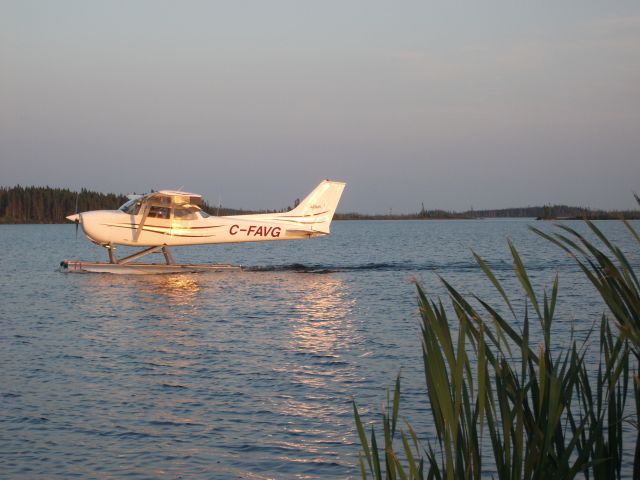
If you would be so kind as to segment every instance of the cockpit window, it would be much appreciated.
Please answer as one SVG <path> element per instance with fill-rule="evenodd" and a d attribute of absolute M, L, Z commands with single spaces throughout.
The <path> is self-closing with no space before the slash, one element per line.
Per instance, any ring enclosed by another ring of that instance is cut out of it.
<path fill-rule="evenodd" d="M 200 215 L 201 213 L 202 218 L 207 218 L 211 216 L 206 212 L 204 210 L 200 210 Z"/>
<path fill-rule="evenodd" d="M 137 215 L 139 211 L 140 207 L 140 203 L 138 199 L 132 199 L 127 202 L 121 206 L 119 210 L 131 215 Z"/>
<path fill-rule="evenodd" d="M 149 210 L 148 217 L 151 218 L 169 219 L 170 217 L 170 209 L 167 207 L 151 206 Z"/>

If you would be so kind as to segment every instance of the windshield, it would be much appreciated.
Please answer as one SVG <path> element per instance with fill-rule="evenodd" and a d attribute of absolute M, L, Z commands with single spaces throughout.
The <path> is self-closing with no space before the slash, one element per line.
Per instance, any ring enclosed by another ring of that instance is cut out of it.
<path fill-rule="evenodd" d="M 140 204 L 139 199 L 132 199 L 127 202 L 120 207 L 119 210 L 124 212 L 128 214 L 135 215 L 139 212 Z"/>

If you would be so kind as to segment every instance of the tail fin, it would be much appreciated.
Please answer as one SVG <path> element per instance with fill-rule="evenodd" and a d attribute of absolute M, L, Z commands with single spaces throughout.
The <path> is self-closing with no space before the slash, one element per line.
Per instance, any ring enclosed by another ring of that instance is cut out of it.
<path fill-rule="evenodd" d="M 308 227 L 314 231 L 327 234 L 330 232 L 330 224 L 346 184 L 342 182 L 324 180 L 297 206 L 291 211 L 278 215 L 279 219 L 285 219 Z"/>
<path fill-rule="evenodd" d="M 339 201 L 346 184 L 342 182 L 324 180 L 299 204 L 293 210 L 283 213 L 274 213 L 250 215 L 243 215 L 236 217 L 248 220 L 279 222 L 287 223 L 286 231 L 292 235 L 299 234 L 305 238 L 330 233 L 330 225 Z"/>

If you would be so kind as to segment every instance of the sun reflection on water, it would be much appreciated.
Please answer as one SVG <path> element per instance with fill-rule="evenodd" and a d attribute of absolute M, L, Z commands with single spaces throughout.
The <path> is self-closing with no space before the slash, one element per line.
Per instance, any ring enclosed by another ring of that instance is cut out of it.
<path fill-rule="evenodd" d="M 292 347 L 308 354 L 330 357 L 338 357 L 337 351 L 349 339 L 351 326 L 349 321 L 349 317 L 356 300 L 348 297 L 343 280 L 336 277 L 320 276 L 311 282 L 307 281 L 304 284 L 304 290 L 294 306 L 295 315 L 290 318 L 292 326 Z"/>
<path fill-rule="evenodd" d="M 349 443 L 348 435 L 333 436 L 329 442 L 320 439 L 326 438 L 328 425 L 333 425 L 336 430 L 348 432 L 351 426 L 347 392 L 344 388 L 357 378 L 356 367 L 344 358 L 358 341 L 358 335 L 352 322 L 352 314 L 356 303 L 348 286 L 340 277 L 332 275 L 306 275 L 298 277 L 293 287 L 295 291 L 295 303 L 288 320 L 291 327 L 286 345 L 290 360 L 285 365 L 273 366 L 275 370 L 288 377 L 295 395 L 282 396 L 273 402 L 274 413 L 283 419 L 283 429 L 294 439 L 295 446 L 282 442 L 283 448 L 290 448 L 293 456 L 296 450 L 304 450 L 307 460 L 323 455 L 331 455 L 338 444 Z M 305 436 L 296 433 L 299 426 L 304 426 Z"/>
<path fill-rule="evenodd" d="M 197 317 L 199 308 L 202 303 L 202 281 L 198 275 L 172 275 L 119 276 L 109 275 L 87 275 L 82 278 L 83 297 L 87 300 L 80 306 L 88 318 L 101 318 L 99 323 L 88 322 L 94 327 L 83 330 L 83 337 L 93 341 L 105 343 L 111 338 L 119 338 L 118 348 L 129 353 L 134 367 L 139 363 L 152 370 L 157 370 L 171 376 L 179 375 L 197 363 L 192 357 L 199 344 L 192 320 Z"/>
<path fill-rule="evenodd" d="M 140 287 L 141 292 L 162 297 L 173 304 L 183 306 L 194 306 L 199 294 L 202 289 L 198 275 L 190 274 L 181 274 L 179 275 L 155 275 L 151 277 L 149 281 L 141 284 Z"/>

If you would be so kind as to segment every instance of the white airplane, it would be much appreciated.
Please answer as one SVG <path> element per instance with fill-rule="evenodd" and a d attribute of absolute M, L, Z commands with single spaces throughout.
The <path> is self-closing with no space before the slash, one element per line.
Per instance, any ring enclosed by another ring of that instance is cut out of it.
<path fill-rule="evenodd" d="M 129 200 L 117 210 L 102 210 L 85 212 L 67 216 L 67 219 L 81 226 L 86 236 L 94 243 L 106 248 L 109 254 L 109 263 L 65 260 L 60 264 L 66 271 L 86 271 L 120 273 L 148 273 L 238 268 L 228 265 L 177 265 L 168 247 L 207 244 L 304 239 L 328 235 L 330 231 L 330 225 L 346 183 L 324 180 L 301 202 L 294 209 L 284 213 L 275 213 L 229 216 L 211 216 L 201 209 L 202 197 L 197 194 L 178 191 L 163 190 L 142 196 L 136 195 L 129 196 Z M 164 253 L 166 265 L 131 263 L 136 259 L 159 250 Z M 121 259 L 116 258 L 116 245 L 146 247 L 140 251 Z"/>

